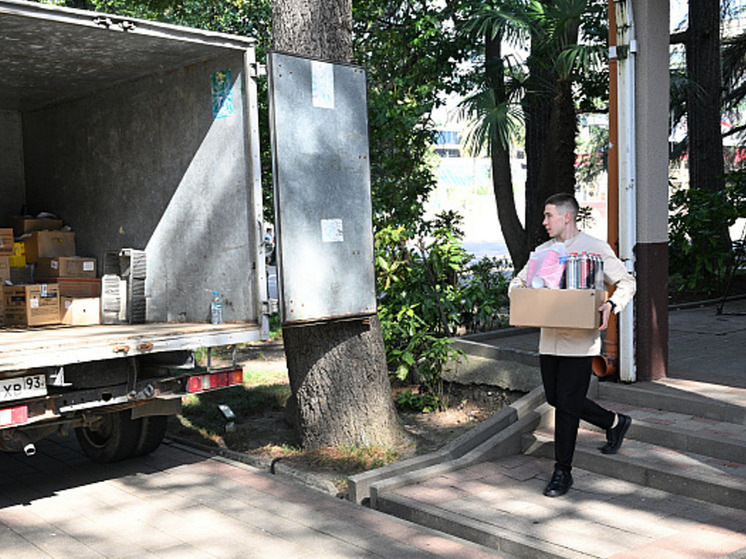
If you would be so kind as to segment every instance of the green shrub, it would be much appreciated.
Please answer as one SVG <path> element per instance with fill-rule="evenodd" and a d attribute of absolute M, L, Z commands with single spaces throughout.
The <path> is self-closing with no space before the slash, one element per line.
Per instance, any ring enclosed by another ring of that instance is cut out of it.
<path fill-rule="evenodd" d="M 378 307 L 387 353 L 389 368 L 399 380 L 420 385 L 419 395 L 428 400 L 415 403 L 403 402 L 408 408 L 437 409 L 443 407 L 442 372 L 447 363 L 463 354 L 451 345 L 449 338 L 461 330 L 470 331 L 504 325 L 500 310 L 507 305 L 507 266 L 493 259 L 485 259 L 471 265 L 472 256 L 461 247 L 460 215 L 448 211 L 427 223 L 417 233 L 402 227 L 386 227 L 376 232 L 376 272 L 379 301 Z"/>
<path fill-rule="evenodd" d="M 746 170 L 741 170 L 726 175 L 726 188 L 715 192 L 698 188 L 681 189 L 670 197 L 669 240 L 669 273 L 672 290 L 691 291 L 711 295 L 720 293 L 733 263 L 731 238 L 723 239 L 724 228 L 732 226 L 739 217 L 746 217 Z"/>

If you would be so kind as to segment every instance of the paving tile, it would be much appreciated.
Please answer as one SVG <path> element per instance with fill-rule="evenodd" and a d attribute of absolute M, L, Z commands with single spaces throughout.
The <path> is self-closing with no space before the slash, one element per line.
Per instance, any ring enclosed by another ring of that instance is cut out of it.
<path fill-rule="evenodd" d="M 708 527 L 703 526 L 688 530 L 667 538 L 663 538 L 642 546 L 631 549 L 627 552 L 613 555 L 613 559 L 641 558 L 645 557 L 689 559 L 717 559 L 739 550 L 746 546 L 746 535 L 741 534 L 725 533 L 714 531 Z"/>

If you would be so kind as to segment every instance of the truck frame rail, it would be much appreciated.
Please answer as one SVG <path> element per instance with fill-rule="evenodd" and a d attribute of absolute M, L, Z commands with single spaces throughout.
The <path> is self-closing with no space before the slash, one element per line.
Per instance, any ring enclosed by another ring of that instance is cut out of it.
<path fill-rule="evenodd" d="M 150 323 L 146 324 L 102 325 L 74 327 L 67 326 L 36 328 L 0 327 L 0 377 L 4 377 L 3 373 L 46 367 L 150 354 L 154 353 L 196 349 L 256 341 L 260 340 L 260 327 L 255 323 L 228 324 L 216 325 L 201 323 Z"/>

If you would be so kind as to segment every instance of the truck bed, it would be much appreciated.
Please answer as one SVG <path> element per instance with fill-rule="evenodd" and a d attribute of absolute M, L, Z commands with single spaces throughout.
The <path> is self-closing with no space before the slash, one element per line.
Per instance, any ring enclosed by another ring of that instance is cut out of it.
<path fill-rule="evenodd" d="M 260 330 L 257 324 L 249 323 L 214 325 L 203 323 L 149 323 L 130 325 L 60 326 L 29 328 L 0 327 L 0 373 L 34 368 L 133 356 L 166 351 L 192 350 L 202 347 L 211 347 L 260 340 Z"/>

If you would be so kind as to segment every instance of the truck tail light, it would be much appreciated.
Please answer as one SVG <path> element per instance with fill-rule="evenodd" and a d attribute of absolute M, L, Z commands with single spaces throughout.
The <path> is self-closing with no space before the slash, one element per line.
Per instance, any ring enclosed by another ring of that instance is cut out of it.
<path fill-rule="evenodd" d="M 209 390 L 243 384 L 243 369 L 232 369 L 234 370 L 220 371 L 190 376 L 187 382 L 187 393 L 197 393 Z"/>
<path fill-rule="evenodd" d="M 28 407 L 24 405 L 11 408 L 0 409 L 0 427 L 4 427 L 23 424 L 28 422 Z"/>

